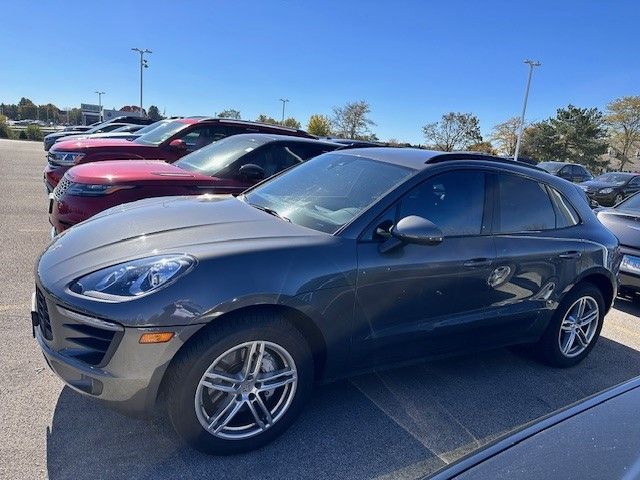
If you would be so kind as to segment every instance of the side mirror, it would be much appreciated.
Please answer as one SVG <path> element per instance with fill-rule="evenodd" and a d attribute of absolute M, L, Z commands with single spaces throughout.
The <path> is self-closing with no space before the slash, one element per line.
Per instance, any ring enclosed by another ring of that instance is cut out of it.
<path fill-rule="evenodd" d="M 180 151 L 184 151 L 187 150 L 187 146 L 185 142 L 181 139 L 174 139 L 169 143 L 169 147 L 174 150 Z"/>
<path fill-rule="evenodd" d="M 442 242 L 444 238 L 443 232 L 437 226 L 427 219 L 418 216 L 412 215 L 403 218 L 395 225 L 391 228 L 390 233 L 391 238 L 380 245 L 380 251 L 383 253 L 393 249 L 402 244 L 436 245 Z"/>
<path fill-rule="evenodd" d="M 241 166 L 239 170 L 239 176 L 245 179 L 253 181 L 261 180 L 265 178 L 265 173 L 263 168 L 255 164 L 246 164 Z"/>

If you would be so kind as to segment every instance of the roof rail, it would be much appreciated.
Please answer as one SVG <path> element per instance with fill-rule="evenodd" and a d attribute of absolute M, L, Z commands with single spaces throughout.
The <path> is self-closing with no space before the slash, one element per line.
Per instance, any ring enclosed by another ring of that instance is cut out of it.
<path fill-rule="evenodd" d="M 491 155 L 474 152 L 453 152 L 451 153 L 444 153 L 431 157 L 424 162 L 427 164 L 433 164 L 447 161 L 464 160 L 477 160 L 501 163 L 505 164 L 516 165 L 548 173 L 546 170 L 529 163 Z"/>

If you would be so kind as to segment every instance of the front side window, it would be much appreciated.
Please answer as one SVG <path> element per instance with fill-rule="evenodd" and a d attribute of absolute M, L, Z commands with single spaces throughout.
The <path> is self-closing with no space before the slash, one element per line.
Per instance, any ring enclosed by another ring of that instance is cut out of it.
<path fill-rule="evenodd" d="M 314 158 L 262 184 L 245 194 L 241 199 L 259 208 L 268 209 L 289 220 L 294 223 L 326 233 L 334 233 L 357 217 L 370 206 L 378 201 L 390 190 L 416 173 L 414 169 L 353 155 L 330 153 Z"/>
<path fill-rule="evenodd" d="M 485 173 L 477 171 L 455 171 L 435 176 L 419 185 L 406 195 L 401 201 L 399 218 L 415 215 L 428 219 L 441 229 L 445 236 L 456 236 L 479 235 L 482 229 L 485 193 Z"/>
<path fill-rule="evenodd" d="M 555 212 L 550 198 L 544 186 L 536 181 L 514 175 L 500 174 L 498 178 L 498 196 L 499 204 L 497 232 L 502 233 L 513 233 L 554 229 L 556 224 Z"/>
<path fill-rule="evenodd" d="M 232 164 L 242 158 L 253 156 L 252 153 L 261 147 L 267 140 L 245 135 L 235 135 L 223 139 L 191 153 L 174 163 L 174 165 L 185 170 L 193 171 L 210 176 L 222 176 L 229 177 Z M 253 163 L 249 161 L 244 163 Z"/>

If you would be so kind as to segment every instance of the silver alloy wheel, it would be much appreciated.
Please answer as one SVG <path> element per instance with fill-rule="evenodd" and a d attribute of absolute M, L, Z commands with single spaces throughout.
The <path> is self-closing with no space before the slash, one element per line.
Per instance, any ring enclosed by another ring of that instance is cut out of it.
<path fill-rule="evenodd" d="M 615 196 L 614 204 L 620 203 L 624 198 L 623 194 L 619 194 Z"/>
<path fill-rule="evenodd" d="M 567 311 L 561 325 L 558 339 L 561 353 L 567 357 L 576 357 L 586 350 L 593 339 L 597 330 L 599 322 L 599 307 L 597 302 L 592 296 L 584 296 L 575 301 Z"/>
<path fill-rule="evenodd" d="M 215 360 L 205 372 L 199 382 L 195 395 L 195 408 L 197 417 L 203 427 L 214 436 L 230 440 L 239 440 L 258 435 L 275 424 L 287 411 L 295 394 L 297 382 L 297 371 L 293 359 L 286 349 L 274 343 L 266 341 L 253 341 L 238 345 L 226 351 Z"/>

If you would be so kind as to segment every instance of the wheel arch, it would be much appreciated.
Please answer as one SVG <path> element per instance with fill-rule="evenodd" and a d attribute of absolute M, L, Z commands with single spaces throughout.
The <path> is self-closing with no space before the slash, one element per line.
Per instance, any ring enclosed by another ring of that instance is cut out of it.
<path fill-rule="evenodd" d="M 575 285 L 578 285 L 586 283 L 590 283 L 596 286 L 601 292 L 604 298 L 606 307 L 606 313 L 609 311 L 613 304 L 617 289 L 614 277 L 612 280 L 612 274 L 608 271 L 604 269 L 595 269 L 584 272 L 580 277 L 578 281 Z"/>
<path fill-rule="evenodd" d="M 189 338 L 178 350 L 172 358 L 163 373 L 155 398 L 155 403 L 162 399 L 168 374 L 175 362 L 190 345 L 203 335 L 208 329 L 239 317 L 259 313 L 269 313 L 280 315 L 297 329 L 307 341 L 312 354 L 314 365 L 314 377 L 317 381 L 323 377 L 327 354 L 326 342 L 323 334 L 311 318 L 299 310 L 289 306 L 278 304 L 258 304 L 242 307 L 225 313 L 211 320 Z"/>

